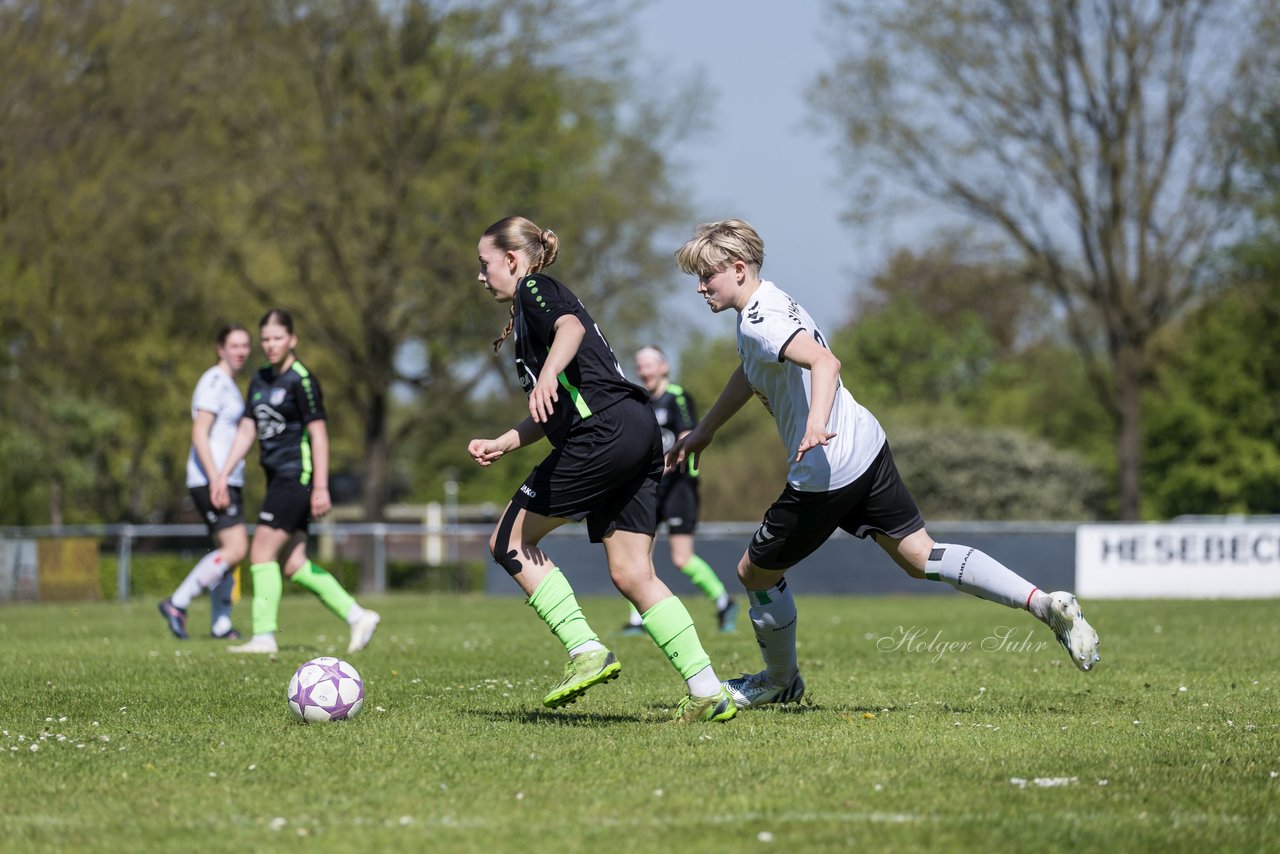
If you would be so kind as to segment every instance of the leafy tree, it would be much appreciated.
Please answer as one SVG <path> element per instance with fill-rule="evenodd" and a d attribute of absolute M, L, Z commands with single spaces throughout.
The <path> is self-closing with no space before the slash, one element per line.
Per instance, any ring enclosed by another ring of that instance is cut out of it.
<path fill-rule="evenodd" d="M 1157 516 L 1185 514 L 1280 514 L 1280 337 L 1274 333 L 1280 323 L 1280 282 L 1273 280 L 1239 285 L 1203 306 L 1161 342 L 1167 352 L 1167 361 L 1158 374 L 1159 384 L 1149 397 L 1148 466 L 1144 473 Z"/>
<path fill-rule="evenodd" d="M 1242 140 L 1230 132 L 1230 119 L 1259 97 L 1258 81 L 1278 49 L 1271 3 L 1210 0 L 1024 3 L 1019 0 L 832 0 L 835 63 L 816 89 L 815 102 L 834 125 L 860 179 L 876 168 L 927 199 L 941 202 L 1005 240 L 1031 277 L 1051 293 L 1115 430 L 1121 518 L 1137 519 L 1141 511 L 1142 390 L 1150 384 L 1152 344 L 1159 332 L 1194 303 L 1208 257 L 1226 234 L 1235 209 L 1218 201 L 1231 180 Z M 867 204 L 865 209 L 880 214 L 886 205 Z M 881 187 L 867 180 L 868 196 Z"/>

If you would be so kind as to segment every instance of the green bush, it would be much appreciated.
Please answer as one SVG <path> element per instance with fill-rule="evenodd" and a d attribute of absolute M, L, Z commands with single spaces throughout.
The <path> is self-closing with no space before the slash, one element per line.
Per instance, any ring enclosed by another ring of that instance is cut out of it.
<path fill-rule="evenodd" d="M 973 428 L 905 429 L 891 434 L 890 442 L 896 465 L 926 519 L 1062 521 L 1097 519 L 1105 488 L 1101 477 L 1080 455 L 1055 448 L 1042 441 L 1016 431 Z"/>

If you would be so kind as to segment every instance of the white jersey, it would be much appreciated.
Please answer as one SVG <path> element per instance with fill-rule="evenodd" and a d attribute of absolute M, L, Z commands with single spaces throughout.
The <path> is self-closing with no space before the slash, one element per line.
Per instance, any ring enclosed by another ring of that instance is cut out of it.
<path fill-rule="evenodd" d="M 791 297 L 769 281 L 762 281 L 749 306 L 739 314 L 737 334 L 738 352 L 749 384 L 774 417 L 780 437 L 792 460 L 805 435 L 812 388 L 810 371 L 784 359 L 781 353 L 798 332 L 806 331 L 825 348 L 827 341 L 808 312 Z M 841 382 L 837 388 L 826 432 L 837 434 L 827 445 L 814 447 L 798 462 L 791 462 L 787 483 L 803 492 L 829 492 L 845 487 L 867 471 L 886 441 L 882 426 L 869 411 L 857 403 Z"/>
<path fill-rule="evenodd" d="M 215 465 L 220 468 L 226 460 L 233 444 L 244 409 L 244 398 L 233 378 L 218 365 L 214 365 L 203 374 L 197 384 L 193 394 L 191 410 L 193 421 L 200 410 L 214 413 L 214 420 L 209 436 L 210 451 Z M 209 476 L 201 465 L 193 446 L 187 461 L 187 488 L 209 485 Z M 228 486 L 244 486 L 244 463 L 242 459 L 228 476 Z"/>

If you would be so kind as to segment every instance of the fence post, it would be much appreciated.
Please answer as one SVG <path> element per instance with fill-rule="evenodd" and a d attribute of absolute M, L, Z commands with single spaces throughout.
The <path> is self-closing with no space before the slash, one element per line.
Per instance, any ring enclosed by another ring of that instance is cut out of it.
<path fill-rule="evenodd" d="M 134 530 L 133 526 L 126 524 L 121 531 L 118 548 L 117 585 L 117 599 L 121 602 L 127 602 L 131 595 L 131 553 Z"/>
<path fill-rule="evenodd" d="M 373 527 L 374 545 L 374 592 L 378 594 L 384 594 L 387 589 L 386 530 L 386 525 L 382 523 L 375 523 Z"/>

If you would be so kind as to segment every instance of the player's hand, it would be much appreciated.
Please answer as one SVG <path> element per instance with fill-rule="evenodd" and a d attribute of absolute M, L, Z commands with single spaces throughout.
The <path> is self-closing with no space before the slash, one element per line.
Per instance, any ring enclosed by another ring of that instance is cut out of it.
<path fill-rule="evenodd" d="M 505 452 L 496 439 L 472 439 L 468 445 L 468 453 L 476 463 L 483 467 L 487 467 L 503 456 Z"/>
<path fill-rule="evenodd" d="M 713 436 L 703 433 L 697 427 L 678 439 L 665 456 L 665 472 L 680 467 L 692 455 L 695 468 L 700 466 L 701 452 L 711 443 Z"/>
<path fill-rule="evenodd" d="M 824 429 L 816 430 L 812 429 L 808 429 L 799 446 L 793 462 L 799 462 L 808 451 L 820 445 L 825 447 L 830 440 L 838 434 L 829 432 Z"/>
<path fill-rule="evenodd" d="M 548 422 L 555 409 L 554 405 L 558 398 L 558 380 L 554 377 L 545 380 L 540 378 L 529 395 L 529 407 L 530 415 L 536 423 L 542 424 Z"/>
<path fill-rule="evenodd" d="M 312 518 L 319 519 L 329 512 L 332 507 L 332 501 L 328 488 L 313 488 L 310 500 Z"/>
<path fill-rule="evenodd" d="M 216 475 L 210 482 L 209 488 L 211 505 L 215 508 L 221 510 L 225 509 L 230 506 L 230 502 L 229 489 L 225 478 L 220 475 Z"/>

